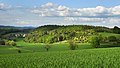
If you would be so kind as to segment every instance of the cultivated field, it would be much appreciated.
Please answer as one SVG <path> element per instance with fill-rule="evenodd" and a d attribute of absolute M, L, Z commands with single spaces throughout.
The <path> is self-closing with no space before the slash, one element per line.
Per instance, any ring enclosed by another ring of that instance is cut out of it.
<path fill-rule="evenodd" d="M 0 55 L 0 67 L 3 68 L 118 68 L 120 67 L 119 62 L 120 64 L 120 48 L 103 48 L 99 49 L 92 49 L 82 50 L 66 51 L 49 52 L 43 52 L 29 53 L 13 54 Z"/>

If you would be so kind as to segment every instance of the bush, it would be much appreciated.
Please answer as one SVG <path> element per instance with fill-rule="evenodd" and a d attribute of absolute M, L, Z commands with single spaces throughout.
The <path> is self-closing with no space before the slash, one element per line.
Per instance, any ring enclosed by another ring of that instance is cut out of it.
<path fill-rule="evenodd" d="M 116 45 L 117 45 L 118 41 L 116 37 L 114 36 L 109 36 L 108 39 L 111 44 Z"/>
<path fill-rule="evenodd" d="M 114 36 L 109 36 L 108 38 L 109 42 L 116 42 L 117 40 L 118 39 Z"/>
<path fill-rule="evenodd" d="M 102 37 L 102 43 L 108 43 L 109 41 L 107 37 Z"/>
<path fill-rule="evenodd" d="M 100 45 L 101 37 L 98 36 L 94 36 L 90 38 L 90 43 L 91 43 L 93 47 L 97 48 L 101 46 Z"/>
<path fill-rule="evenodd" d="M 16 43 L 14 41 L 6 40 L 5 43 L 5 45 L 14 46 L 16 46 Z"/>
<path fill-rule="evenodd" d="M 21 53 L 21 50 L 18 50 L 18 53 Z"/>
<path fill-rule="evenodd" d="M 0 45 L 5 45 L 5 41 L 1 40 L 0 41 Z"/>
<path fill-rule="evenodd" d="M 69 41 L 69 46 L 71 50 L 74 50 L 79 47 L 74 43 L 76 42 L 73 41 Z"/>
<path fill-rule="evenodd" d="M 46 50 L 47 51 L 51 48 L 50 45 L 46 44 L 44 47 Z"/>

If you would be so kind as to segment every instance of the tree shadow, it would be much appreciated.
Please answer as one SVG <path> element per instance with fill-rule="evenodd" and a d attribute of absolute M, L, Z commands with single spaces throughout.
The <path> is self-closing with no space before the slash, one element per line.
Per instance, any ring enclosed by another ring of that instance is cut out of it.
<path fill-rule="evenodd" d="M 104 43 L 102 44 L 101 44 L 99 48 L 107 48 L 116 47 L 120 47 L 120 43 L 115 44 L 111 43 Z"/>

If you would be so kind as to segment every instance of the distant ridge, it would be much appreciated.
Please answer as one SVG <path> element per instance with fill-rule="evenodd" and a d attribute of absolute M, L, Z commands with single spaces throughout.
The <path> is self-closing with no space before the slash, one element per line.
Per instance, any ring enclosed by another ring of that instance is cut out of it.
<path fill-rule="evenodd" d="M 0 25 L 0 28 L 10 28 L 23 29 L 32 29 L 36 27 L 28 26 L 19 27 L 17 26 L 10 26 Z"/>

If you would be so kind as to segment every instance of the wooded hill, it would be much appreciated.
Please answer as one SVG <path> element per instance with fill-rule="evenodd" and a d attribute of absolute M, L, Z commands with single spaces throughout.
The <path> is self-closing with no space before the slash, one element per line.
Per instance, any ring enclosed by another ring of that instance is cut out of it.
<path fill-rule="evenodd" d="M 33 29 L 24 29 L 12 28 L 0 28 L 0 39 L 13 40 L 17 37 L 14 35 L 22 34 L 26 34 L 31 33 L 29 32 Z M 19 35 L 19 37 L 20 37 L 20 36 Z"/>
<path fill-rule="evenodd" d="M 29 34 L 28 34 L 24 40 L 24 41 L 28 42 L 41 43 L 52 43 L 68 40 L 73 40 L 80 43 L 88 43 L 89 41 L 89 37 L 94 35 L 98 35 L 98 32 L 105 32 L 112 33 L 113 31 L 114 30 L 106 27 L 96 26 L 80 25 L 70 25 L 66 26 L 54 25 L 44 25 L 46 26 L 41 26 L 35 29 Z"/>

